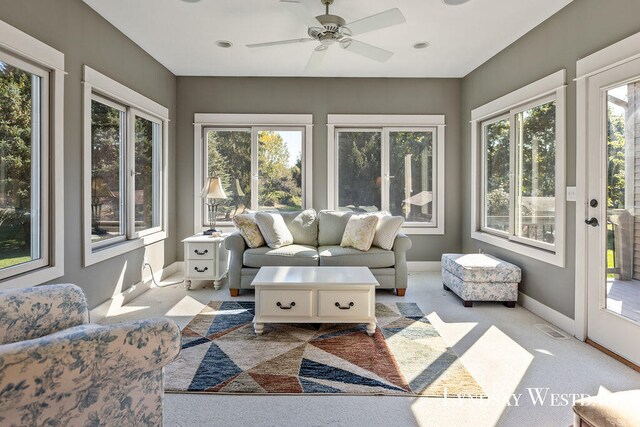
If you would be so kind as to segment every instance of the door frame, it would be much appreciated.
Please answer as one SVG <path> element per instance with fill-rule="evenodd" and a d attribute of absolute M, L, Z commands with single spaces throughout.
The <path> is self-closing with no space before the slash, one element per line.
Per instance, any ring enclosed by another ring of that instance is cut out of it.
<path fill-rule="evenodd" d="M 640 58 L 640 32 L 577 61 L 576 66 L 576 83 L 577 87 L 576 100 L 576 180 L 575 253 L 575 310 L 574 319 L 575 323 L 574 336 L 582 341 L 587 339 L 588 324 L 587 319 L 587 237 L 587 225 L 583 223 L 589 214 L 587 189 L 588 177 L 588 144 L 589 102 L 588 104 L 590 78 L 600 73 Z"/>

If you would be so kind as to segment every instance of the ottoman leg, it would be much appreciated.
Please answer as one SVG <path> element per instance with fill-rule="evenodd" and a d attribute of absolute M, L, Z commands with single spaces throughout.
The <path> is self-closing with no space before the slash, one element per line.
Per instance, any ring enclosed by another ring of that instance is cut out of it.
<path fill-rule="evenodd" d="M 452 292 L 450 288 L 445 284 L 443 282 L 443 289 L 446 291 Z"/>
<path fill-rule="evenodd" d="M 511 308 L 515 308 L 516 302 L 514 301 L 508 301 L 503 303 L 506 307 Z"/>
<path fill-rule="evenodd" d="M 463 301 L 464 308 L 465 307 L 471 307 L 473 306 L 473 302 L 471 301 Z"/>

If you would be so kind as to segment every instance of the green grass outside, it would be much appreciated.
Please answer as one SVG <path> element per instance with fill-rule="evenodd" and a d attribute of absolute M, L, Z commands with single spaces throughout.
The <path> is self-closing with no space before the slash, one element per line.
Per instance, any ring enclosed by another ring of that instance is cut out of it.
<path fill-rule="evenodd" d="M 28 256 L 20 256 L 9 258 L 10 257 L 4 258 L 1 257 L 4 255 L 0 255 L 0 269 L 1 269 L 9 267 L 23 263 L 31 260 L 31 257 L 27 255 Z"/>
<path fill-rule="evenodd" d="M 608 249 L 607 252 L 607 268 L 614 268 L 615 264 L 614 263 L 614 252 L 612 249 Z M 607 273 L 607 278 L 614 278 L 615 275 L 612 273 L 608 274 Z"/>

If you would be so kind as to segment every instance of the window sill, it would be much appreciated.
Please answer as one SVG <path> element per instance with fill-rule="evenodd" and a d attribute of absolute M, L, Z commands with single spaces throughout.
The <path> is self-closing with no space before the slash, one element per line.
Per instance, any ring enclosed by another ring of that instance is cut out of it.
<path fill-rule="evenodd" d="M 85 252 L 84 265 L 86 267 L 93 265 L 106 260 L 132 251 L 166 239 L 168 234 L 164 231 L 162 231 L 142 237 L 107 246 L 94 250 L 91 248 Z"/>
<path fill-rule="evenodd" d="M 563 268 L 565 267 L 564 255 L 561 250 L 557 250 L 555 253 L 524 244 L 516 242 L 484 232 L 477 231 L 471 233 L 471 238 L 518 254 L 526 256 L 533 259 Z"/>
<path fill-rule="evenodd" d="M 0 281 L 0 289 L 21 288 L 25 288 L 39 285 L 58 278 L 64 276 L 64 270 L 63 266 L 55 265 L 40 268 L 15 276 Z"/>

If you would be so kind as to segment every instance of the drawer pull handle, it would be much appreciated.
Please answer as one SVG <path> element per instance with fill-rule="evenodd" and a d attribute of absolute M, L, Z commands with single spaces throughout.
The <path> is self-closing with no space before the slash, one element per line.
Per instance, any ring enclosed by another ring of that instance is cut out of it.
<path fill-rule="evenodd" d="M 200 256 L 204 255 L 208 253 L 208 250 L 205 249 L 205 250 L 201 252 L 196 249 L 195 251 L 194 249 L 194 253 L 197 255 L 201 255 Z"/>
<path fill-rule="evenodd" d="M 277 301 L 276 306 L 283 310 L 289 310 L 296 305 L 295 302 L 291 302 L 289 306 L 284 306 L 280 303 L 282 302 L 278 302 Z"/>
<path fill-rule="evenodd" d="M 350 308 L 354 306 L 354 302 L 351 302 L 347 305 L 349 306 L 341 306 L 341 305 L 338 301 L 337 303 L 336 301 L 335 306 L 342 310 L 349 310 Z"/>
<path fill-rule="evenodd" d="M 203 269 L 199 269 L 198 267 L 194 267 L 194 270 L 199 273 L 203 273 L 207 271 L 208 269 L 208 267 L 204 267 Z"/>

